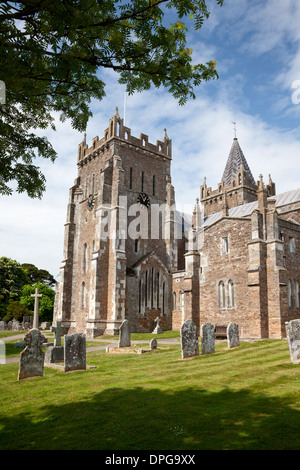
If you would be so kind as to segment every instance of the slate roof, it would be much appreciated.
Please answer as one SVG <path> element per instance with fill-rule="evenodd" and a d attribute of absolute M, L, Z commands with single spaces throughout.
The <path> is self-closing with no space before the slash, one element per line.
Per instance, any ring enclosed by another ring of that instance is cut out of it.
<path fill-rule="evenodd" d="M 232 179 L 236 177 L 240 166 L 242 166 L 246 172 L 252 184 L 256 184 L 252 174 L 245 157 L 242 151 L 237 138 L 234 138 L 233 142 L 222 178 L 222 182 L 226 187 L 231 183 Z"/>
<path fill-rule="evenodd" d="M 275 207 L 277 208 L 300 201 L 300 188 L 283 193 L 268 198 L 268 200 L 276 200 Z M 246 217 L 251 215 L 253 211 L 258 208 L 258 200 L 250 203 L 245 204 L 229 209 L 229 217 Z M 210 215 L 204 218 L 204 227 L 212 225 L 223 217 L 223 212 L 221 211 Z"/>

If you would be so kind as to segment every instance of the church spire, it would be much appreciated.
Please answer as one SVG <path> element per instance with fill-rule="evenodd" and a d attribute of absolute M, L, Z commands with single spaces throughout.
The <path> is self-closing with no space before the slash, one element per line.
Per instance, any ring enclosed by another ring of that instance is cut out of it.
<path fill-rule="evenodd" d="M 253 185 L 256 184 L 252 174 L 245 157 L 240 146 L 237 138 L 235 137 L 233 140 L 232 146 L 229 155 L 223 175 L 222 179 L 222 183 L 226 186 L 230 185 L 233 179 L 236 178 L 241 166 L 248 177 L 248 178 Z M 236 134 L 236 128 L 235 130 L 235 136 Z"/>

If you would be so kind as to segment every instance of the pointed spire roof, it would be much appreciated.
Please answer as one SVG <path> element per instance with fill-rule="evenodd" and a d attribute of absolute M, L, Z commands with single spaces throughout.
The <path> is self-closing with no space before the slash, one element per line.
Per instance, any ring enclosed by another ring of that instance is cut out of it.
<path fill-rule="evenodd" d="M 247 175 L 250 180 L 254 185 L 256 184 L 252 174 L 245 157 L 242 151 L 237 138 L 235 137 L 233 140 L 233 142 L 227 162 L 222 179 L 222 183 L 227 187 L 236 176 L 241 166 L 242 166 Z"/>

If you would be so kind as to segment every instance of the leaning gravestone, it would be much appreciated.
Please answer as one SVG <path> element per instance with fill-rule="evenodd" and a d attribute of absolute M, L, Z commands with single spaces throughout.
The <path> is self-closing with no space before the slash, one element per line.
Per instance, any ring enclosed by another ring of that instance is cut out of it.
<path fill-rule="evenodd" d="M 119 329 L 119 340 L 118 347 L 128 347 L 131 345 L 130 334 L 130 328 L 129 321 L 125 319 L 122 323 Z"/>
<path fill-rule="evenodd" d="M 240 345 L 239 336 L 239 329 L 237 324 L 235 323 L 229 323 L 227 327 L 227 340 L 228 348 L 234 348 L 239 346 Z"/>
<path fill-rule="evenodd" d="M 19 369 L 18 376 L 18 380 L 38 376 L 43 376 L 44 362 L 44 353 L 41 348 L 46 339 L 38 329 L 31 329 L 24 337 L 25 349 L 21 352 L 20 357 Z"/>
<path fill-rule="evenodd" d="M 199 346 L 198 341 L 197 328 L 195 324 L 190 320 L 186 320 L 182 325 L 180 331 L 181 341 L 181 345 L 182 359 L 197 356 L 199 355 Z"/>
<path fill-rule="evenodd" d="M 201 330 L 201 346 L 202 354 L 210 354 L 215 352 L 215 340 L 214 327 L 211 323 L 207 323 L 202 325 Z"/>
<path fill-rule="evenodd" d="M 86 334 L 81 334 L 76 333 L 64 336 L 64 371 L 67 372 L 75 370 L 86 370 Z"/>
<path fill-rule="evenodd" d="M 300 319 L 296 319 L 289 322 L 286 322 L 286 330 L 291 361 L 295 364 L 299 364 L 300 362 Z"/>

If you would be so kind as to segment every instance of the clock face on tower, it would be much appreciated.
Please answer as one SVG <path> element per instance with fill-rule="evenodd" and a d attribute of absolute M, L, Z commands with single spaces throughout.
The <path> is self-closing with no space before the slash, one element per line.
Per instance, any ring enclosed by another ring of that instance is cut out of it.
<path fill-rule="evenodd" d="M 92 193 L 91 196 L 90 194 L 87 201 L 88 209 L 91 211 L 93 208 L 95 204 L 95 197 Z"/>
<path fill-rule="evenodd" d="M 139 194 L 137 198 L 137 202 L 142 205 L 143 205 L 148 208 L 150 205 L 150 200 L 149 196 L 145 193 L 144 194 L 143 192 Z"/>

